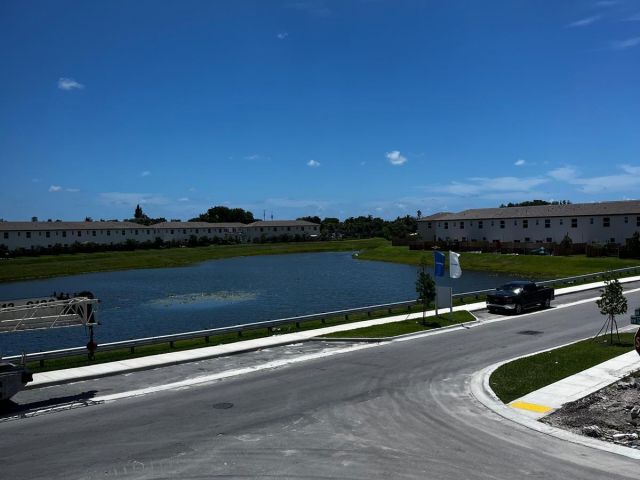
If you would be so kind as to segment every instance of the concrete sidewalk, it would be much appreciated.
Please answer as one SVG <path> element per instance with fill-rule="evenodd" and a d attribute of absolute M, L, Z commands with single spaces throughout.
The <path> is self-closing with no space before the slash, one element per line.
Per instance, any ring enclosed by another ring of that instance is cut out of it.
<path fill-rule="evenodd" d="M 554 383 L 528 394 L 509 403 L 510 407 L 519 410 L 522 414 L 535 419 L 541 418 L 560 408 L 565 404 L 582 398 L 607 386 L 619 380 L 634 371 L 640 369 L 640 357 L 635 350 L 614 358 L 603 363 Z"/>
<path fill-rule="evenodd" d="M 53 385 L 78 381 L 135 371 L 144 370 L 233 354 L 306 341 L 324 335 L 377 325 L 392 323 L 412 319 L 422 318 L 422 312 L 410 314 L 406 314 L 333 326 L 317 329 L 267 337 L 214 346 L 174 352 L 94 365 L 34 374 L 34 380 L 25 388 L 30 389 Z M 601 288 L 605 282 L 594 283 L 557 289 L 556 296 L 560 296 L 571 293 Z M 453 311 L 465 310 L 471 312 L 486 309 L 485 301 L 453 307 Z M 640 276 L 619 279 L 621 283 L 640 281 Z M 435 311 L 427 312 L 427 316 L 435 316 Z M 518 317 L 504 317 L 505 320 Z M 464 328 L 455 326 L 452 328 Z"/>

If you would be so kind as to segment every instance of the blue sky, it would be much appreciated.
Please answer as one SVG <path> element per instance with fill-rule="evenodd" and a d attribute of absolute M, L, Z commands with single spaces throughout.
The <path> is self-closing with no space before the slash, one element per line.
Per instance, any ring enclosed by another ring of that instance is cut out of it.
<path fill-rule="evenodd" d="M 243 208 L 280 219 L 309 215 L 344 217 L 369 214 L 381 217 L 485 207 L 537 198 L 581 202 L 640 198 L 640 0 L 599 1 L 555 0 L 454 1 L 331 0 L 251 1 L 39 1 L 3 0 L 0 4 L 0 156 L 3 173 L 0 217 L 7 220 L 109 218 L 131 217 L 138 202 L 149 216 L 188 219 L 217 204 Z"/>

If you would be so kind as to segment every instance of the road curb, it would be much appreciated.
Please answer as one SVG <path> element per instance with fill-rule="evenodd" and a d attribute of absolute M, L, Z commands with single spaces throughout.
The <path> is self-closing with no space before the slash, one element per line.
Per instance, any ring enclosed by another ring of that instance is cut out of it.
<path fill-rule="evenodd" d="M 630 458 L 640 460 L 640 451 L 626 447 L 590 438 L 562 429 L 545 424 L 524 415 L 504 404 L 497 396 L 491 388 L 489 382 L 492 373 L 501 366 L 516 360 L 570 345 L 578 342 L 572 342 L 549 349 L 546 349 L 493 364 L 473 374 L 470 381 L 471 395 L 483 405 L 505 419 L 512 421 L 537 432 L 576 444 L 605 451 Z"/>
<path fill-rule="evenodd" d="M 343 341 L 367 343 L 398 341 L 409 340 L 413 337 L 438 334 L 457 329 L 476 327 L 487 322 L 480 320 L 476 320 L 459 324 L 391 337 L 364 339 L 345 338 L 335 339 L 328 339 L 320 337 L 292 338 L 260 346 L 246 347 L 233 351 L 218 352 L 209 354 L 196 355 L 192 358 L 175 359 L 170 357 L 167 361 L 146 365 L 114 368 L 112 371 L 108 369 L 108 365 L 117 366 L 119 361 L 78 368 L 80 369 L 96 367 L 98 371 L 87 373 L 79 373 L 73 377 L 50 380 L 44 379 L 35 384 L 27 385 L 24 390 L 33 390 L 50 386 L 74 383 L 82 381 L 128 373 L 148 370 L 197 361 L 261 350 L 262 349 L 312 341 Z M 584 291 L 594 290 L 602 287 L 599 282 L 572 287 L 568 287 L 565 291 L 556 294 L 559 296 Z M 474 311 L 484 310 L 483 301 L 455 306 L 453 310 L 465 310 L 473 315 Z M 179 352 L 171 352 L 142 358 L 148 358 L 159 357 L 163 355 L 171 356 Z M 627 277 L 623 283 L 638 281 L 640 277 Z M 506 321 L 522 317 L 505 316 L 501 321 Z M 185 351 L 193 351 L 204 350 L 209 347 L 204 347 Z M 34 374 L 34 376 L 46 376 L 48 372 Z M 351 325 L 355 327 L 360 322 L 355 322 Z M 244 342 L 236 342 L 236 346 Z M 51 372 L 59 372 L 63 370 L 55 370 Z"/>

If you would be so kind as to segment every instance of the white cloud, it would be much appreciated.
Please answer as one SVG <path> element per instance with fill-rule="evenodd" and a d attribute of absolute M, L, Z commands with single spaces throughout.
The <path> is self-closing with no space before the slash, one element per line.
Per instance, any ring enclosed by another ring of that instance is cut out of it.
<path fill-rule="evenodd" d="M 557 180 L 564 181 L 571 185 L 577 186 L 579 191 L 590 194 L 615 191 L 619 192 L 624 191 L 637 190 L 640 186 L 640 166 L 626 165 L 619 166 L 622 173 L 585 178 L 580 176 L 578 172 L 571 167 L 565 167 L 554 170 L 547 174 Z"/>
<path fill-rule="evenodd" d="M 394 150 L 395 151 L 388 152 L 386 153 L 386 157 L 392 165 L 397 166 L 403 165 L 407 162 L 407 158 L 401 155 L 400 151 Z"/>
<path fill-rule="evenodd" d="M 588 26 L 594 23 L 602 17 L 598 15 L 581 19 L 573 22 L 567 25 L 567 27 L 571 28 L 578 27 L 583 27 Z"/>
<path fill-rule="evenodd" d="M 182 197 L 177 200 L 180 202 L 188 202 L 190 199 L 187 197 Z"/>
<path fill-rule="evenodd" d="M 453 181 L 448 185 L 430 187 L 431 190 L 457 196 L 479 196 L 483 198 L 491 198 L 494 192 L 500 192 L 499 195 L 503 196 L 508 194 L 519 195 L 525 193 L 531 193 L 534 188 L 547 182 L 548 179 L 540 177 L 523 178 L 511 177 L 497 177 L 493 178 L 485 177 L 474 177 L 466 179 L 466 182 Z"/>
<path fill-rule="evenodd" d="M 279 40 L 283 40 L 287 38 L 289 36 L 288 32 L 281 32 L 276 35 L 276 36 Z"/>
<path fill-rule="evenodd" d="M 136 193 L 116 192 L 107 192 L 99 194 L 99 199 L 101 203 L 112 206 L 134 206 L 138 204 L 143 205 L 166 205 L 170 203 L 169 199 L 164 196 L 155 194 Z"/>
<path fill-rule="evenodd" d="M 621 50 L 638 46 L 640 45 L 640 36 L 638 37 L 634 37 L 621 41 L 617 41 L 611 42 L 611 47 L 616 50 Z"/>
<path fill-rule="evenodd" d="M 640 166 L 633 166 L 624 164 L 620 166 L 621 169 L 627 173 L 633 175 L 640 175 Z"/>
<path fill-rule="evenodd" d="M 316 168 L 320 166 L 321 164 L 321 163 L 317 161 L 312 159 L 307 162 L 307 166 L 311 167 L 312 168 Z"/>
<path fill-rule="evenodd" d="M 71 78 L 62 77 L 58 79 L 57 84 L 58 88 L 62 90 L 69 91 L 79 89 L 83 89 L 84 85 Z"/>
<path fill-rule="evenodd" d="M 42 180 L 38 178 L 32 178 L 32 182 L 34 183 L 38 183 Z"/>
<path fill-rule="evenodd" d="M 51 185 L 48 191 L 51 192 L 58 192 L 62 190 L 62 187 L 57 185 Z"/>
<path fill-rule="evenodd" d="M 516 166 L 522 166 L 526 164 L 526 161 L 523 159 L 519 159 L 513 164 Z"/>
<path fill-rule="evenodd" d="M 151 172 L 147 170 L 140 172 L 140 176 L 143 177 L 150 176 L 151 174 Z"/>
<path fill-rule="evenodd" d="M 576 178 L 578 174 L 577 170 L 572 167 L 563 167 L 555 169 L 549 172 L 548 171 L 548 176 L 556 180 L 563 181 L 568 181 Z"/>

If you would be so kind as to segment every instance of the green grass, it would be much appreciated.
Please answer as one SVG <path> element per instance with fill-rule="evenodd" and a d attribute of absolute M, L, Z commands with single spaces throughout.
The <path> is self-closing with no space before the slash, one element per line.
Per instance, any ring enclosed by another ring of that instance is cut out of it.
<path fill-rule="evenodd" d="M 14 258 L 0 261 L 0 282 L 8 282 L 95 272 L 149 268 L 181 267 L 204 261 L 243 256 L 335 251 L 359 251 L 359 259 L 418 265 L 423 256 L 429 265 L 433 265 L 433 254 L 429 251 L 416 251 L 403 247 L 393 247 L 389 241 L 379 238 L 372 239 L 266 244 L 217 245 L 202 247 L 69 254 Z M 544 256 L 526 256 L 461 253 L 462 269 L 490 271 L 498 273 L 509 273 L 537 279 L 566 277 L 640 265 L 640 261 L 614 258 L 588 258 L 583 255 L 566 257 Z"/>
<path fill-rule="evenodd" d="M 499 273 L 515 274 L 534 279 L 555 278 L 574 276 L 628 267 L 640 266 L 640 261 L 631 259 L 621 259 L 613 257 L 605 257 L 589 258 L 584 255 L 566 256 L 505 255 L 488 253 L 479 254 L 463 252 L 460 258 L 462 269 L 489 271 Z M 391 262 L 418 265 L 424 256 L 428 265 L 433 265 L 433 254 L 429 251 L 410 250 L 406 247 L 399 246 L 395 247 L 387 243 L 366 250 L 359 254 L 359 259 Z"/>
<path fill-rule="evenodd" d="M 475 320 L 475 317 L 467 311 L 458 311 L 451 314 L 447 314 L 431 317 L 426 317 L 424 326 L 421 319 L 415 319 L 367 327 L 341 332 L 334 333 L 324 336 L 327 338 L 380 338 L 391 337 L 410 333 L 414 333 L 471 321 Z"/>
<path fill-rule="evenodd" d="M 496 394 L 504 403 L 508 403 L 529 393 L 627 352 L 634 348 L 634 334 L 630 333 L 620 334 L 620 344 L 614 334 L 614 344 L 603 343 L 603 337 L 599 337 L 596 342 L 590 339 L 546 352 L 516 360 L 501 366 L 490 377 L 490 386 Z"/>
<path fill-rule="evenodd" d="M 37 257 L 21 257 L 0 261 L 0 282 L 7 282 L 95 272 L 149 268 L 181 267 L 204 261 L 242 256 L 266 255 L 334 251 L 361 251 L 390 243 L 382 238 L 373 239 L 265 244 L 215 245 L 203 247 L 159 249 L 110 252 L 83 253 L 56 255 L 44 255 Z"/>
<path fill-rule="evenodd" d="M 270 333 L 266 328 L 251 330 L 244 330 L 241 337 L 236 333 L 231 333 L 220 335 L 211 335 L 208 343 L 203 339 L 182 340 L 174 342 L 173 348 L 169 343 L 137 347 L 132 354 L 128 348 L 110 351 L 97 352 L 93 361 L 89 361 L 86 354 L 45 361 L 43 366 L 38 362 L 30 362 L 27 367 L 34 373 L 70 368 L 123 360 L 177 351 L 231 343 L 240 341 L 266 337 L 273 334 L 283 334 L 357 322 L 359 321 L 417 312 L 422 311 L 418 305 L 410 308 L 404 307 L 390 310 L 386 309 L 374 311 L 369 314 L 364 313 L 345 316 L 339 316 L 327 317 L 324 322 L 320 320 L 297 324 L 293 323 L 275 328 Z M 436 328 L 435 324 L 429 328 Z"/>

